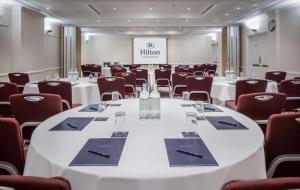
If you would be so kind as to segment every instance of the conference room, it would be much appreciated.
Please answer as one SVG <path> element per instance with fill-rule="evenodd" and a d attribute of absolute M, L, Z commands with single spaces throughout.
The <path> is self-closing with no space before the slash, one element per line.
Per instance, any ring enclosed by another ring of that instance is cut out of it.
<path fill-rule="evenodd" d="M 283 190 L 300 189 L 300 0 L 100 0 L 0 0 L 0 190 L 216 190 Z"/>

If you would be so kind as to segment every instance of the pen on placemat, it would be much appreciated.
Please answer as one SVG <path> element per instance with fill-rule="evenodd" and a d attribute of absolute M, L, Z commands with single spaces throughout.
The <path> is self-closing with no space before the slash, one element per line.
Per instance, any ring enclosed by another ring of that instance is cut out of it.
<path fill-rule="evenodd" d="M 216 109 L 212 108 L 204 107 L 204 109 L 210 110 L 214 111 Z"/>
<path fill-rule="evenodd" d="M 237 126 L 237 124 L 235 124 L 223 121 L 218 121 L 219 123 L 233 126 Z"/>
<path fill-rule="evenodd" d="M 176 150 L 176 151 L 182 153 L 194 156 L 201 158 L 204 157 L 200 154 L 196 153 L 183 150 L 177 149 Z"/>
<path fill-rule="evenodd" d="M 67 123 L 68 126 L 74 129 L 77 129 L 77 127 L 69 123 Z"/>
<path fill-rule="evenodd" d="M 88 149 L 87 151 L 91 153 L 105 157 L 109 158 L 110 156 L 111 155 L 100 152 Z"/>
<path fill-rule="evenodd" d="M 89 109 L 98 111 L 98 109 L 93 107 L 89 107 Z"/>

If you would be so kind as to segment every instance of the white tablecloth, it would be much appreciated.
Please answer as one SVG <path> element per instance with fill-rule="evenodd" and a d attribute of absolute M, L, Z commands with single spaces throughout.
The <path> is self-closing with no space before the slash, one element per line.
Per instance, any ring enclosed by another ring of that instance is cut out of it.
<path fill-rule="evenodd" d="M 261 179 L 266 178 L 263 142 L 264 136 L 256 123 L 243 115 L 228 109 L 222 108 L 225 112 L 219 113 L 206 113 L 206 115 L 218 115 L 231 116 L 249 128 L 249 130 L 217 130 L 207 121 L 200 121 L 193 130 L 197 131 L 220 166 L 182 167 L 170 167 L 164 142 L 164 138 L 182 138 L 181 132 L 187 130 L 185 115 L 187 111 L 195 111 L 194 107 L 181 107 L 182 100 L 161 99 L 161 120 L 142 121 L 138 119 L 138 99 L 128 99 L 120 101 L 122 107 L 109 107 L 100 115 L 110 117 L 107 122 L 92 122 L 81 131 L 48 131 L 69 116 L 92 117 L 99 113 L 77 112 L 78 108 L 61 113 L 43 122 L 34 132 L 27 156 L 24 176 L 39 176 L 43 177 L 62 176 L 68 179 L 72 186 L 72 190 L 118 190 L 122 189 L 133 190 L 181 190 L 185 189 L 192 190 L 220 190 L 223 185 L 231 180 L 244 179 Z M 89 138 L 109 138 L 116 129 L 114 122 L 114 113 L 121 110 L 126 111 L 126 122 L 122 129 L 129 132 L 118 166 L 84 166 L 68 167 L 70 163 Z"/>
<path fill-rule="evenodd" d="M 87 78 L 80 78 L 80 81 L 79 79 L 78 84 L 74 83 L 76 84 L 72 86 L 72 100 L 73 104 L 80 104 L 84 105 L 87 104 L 98 103 L 100 99 L 100 96 L 98 86 L 95 79 L 91 80 Z M 38 87 L 36 83 L 27 83 L 24 88 L 23 93 L 27 94 L 30 93 L 39 93 L 39 91 Z M 67 79 L 62 79 L 65 80 Z"/>

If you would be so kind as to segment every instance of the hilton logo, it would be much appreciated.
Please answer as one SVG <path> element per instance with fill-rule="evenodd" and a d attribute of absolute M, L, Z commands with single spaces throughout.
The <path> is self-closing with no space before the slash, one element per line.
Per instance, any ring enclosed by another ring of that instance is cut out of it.
<path fill-rule="evenodd" d="M 144 56 L 144 57 L 149 56 L 156 56 L 160 55 L 160 51 L 154 51 L 150 49 L 156 48 L 155 47 L 154 43 L 150 42 L 149 42 L 147 43 L 146 44 L 146 49 L 142 49 L 140 50 L 140 54 Z"/>

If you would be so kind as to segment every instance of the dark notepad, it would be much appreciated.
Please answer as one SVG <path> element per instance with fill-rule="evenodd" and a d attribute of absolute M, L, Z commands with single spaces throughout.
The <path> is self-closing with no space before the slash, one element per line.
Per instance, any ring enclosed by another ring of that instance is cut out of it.
<path fill-rule="evenodd" d="M 198 138 L 199 136 L 197 132 L 182 132 L 183 137 L 186 138 Z"/>
<path fill-rule="evenodd" d="M 69 117 L 51 129 L 49 130 L 52 131 L 72 131 L 77 130 L 75 131 L 80 131 L 86 127 L 94 118 L 92 117 Z"/>
<path fill-rule="evenodd" d="M 128 132 L 123 132 L 119 131 L 117 132 L 112 132 L 114 133 L 110 136 L 113 138 L 127 138 L 128 134 Z"/>
<path fill-rule="evenodd" d="M 86 106 L 80 110 L 78 111 L 81 112 L 98 112 L 99 105 L 97 104 L 91 104 Z M 101 109 L 103 110 L 100 110 L 100 112 L 104 111 L 105 109 Z M 108 105 L 106 105 L 106 107 L 107 109 Z"/>
<path fill-rule="evenodd" d="M 206 116 L 206 118 L 216 129 L 221 130 L 241 130 L 248 129 L 248 128 L 244 126 L 244 125 L 237 121 L 233 118 L 229 116 Z"/>
<path fill-rule="evenodd" d="M 180 139 L 165 139 L 165 143 L 167 151 L 170 166 L 172 167 L 181 166 L 179 167 L 196 166 L 218 166 L 218 164 L 204 143 L 201 138 L 182 138 Z M 189 152 L 190 153 L 194 154 L 196 155 L 191 155 L 186 153 L 180 152 L 179 151 Z"/>
<path fill-rule="evenodd" d="M 126 139 L 127 138 L 98 138 L 96 139 L 89 139 L 84 146 L 76 156 L 70 164 L 69 166 L 117 166 L 119 162 L 123 149 Z"/>

